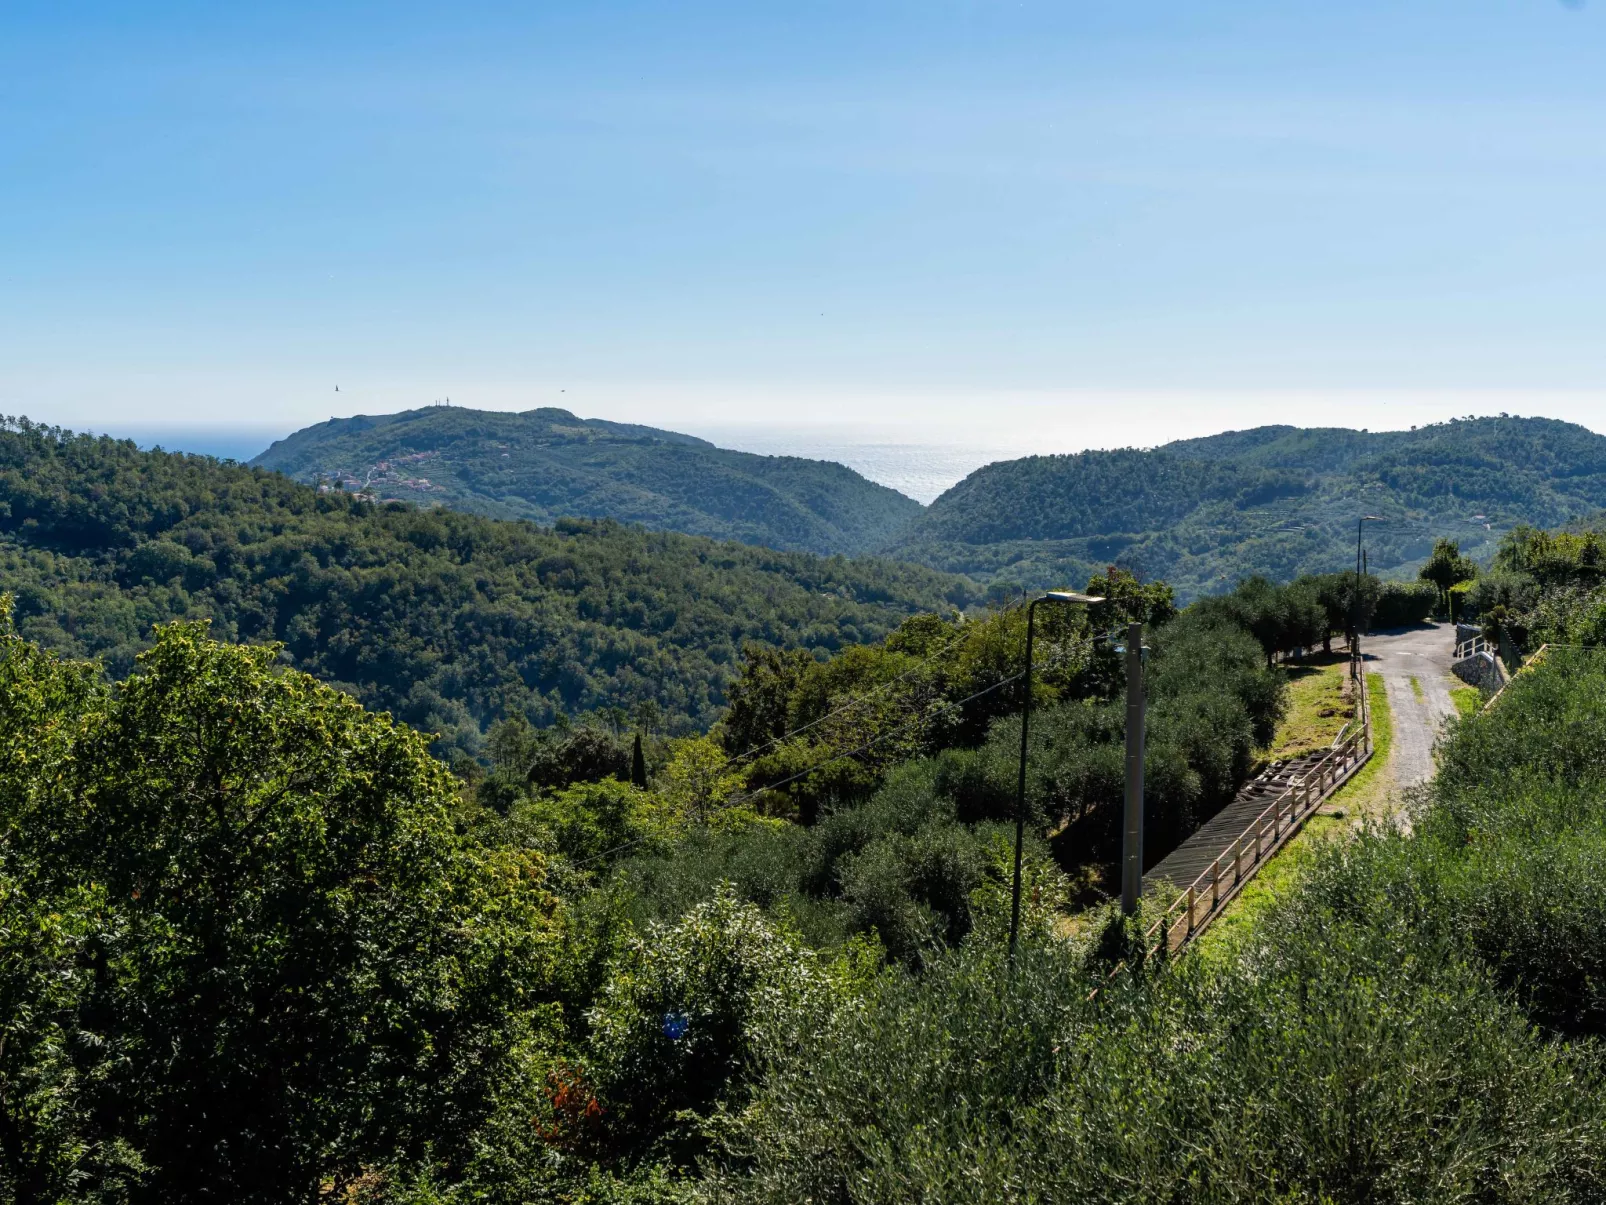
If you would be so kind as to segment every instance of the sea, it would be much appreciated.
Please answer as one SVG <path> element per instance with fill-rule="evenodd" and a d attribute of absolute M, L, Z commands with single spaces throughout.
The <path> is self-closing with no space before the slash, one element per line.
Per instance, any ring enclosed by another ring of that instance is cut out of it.
<path fill-rule="evenodd" d="M 710 427 L 694 426 L 686 431 L 726 448 L 771 456 L 783 455 L 830 461 L 846 465 L 866 477 L 927 505 L 978 468 L 990 463 L 1025 456 L 1041 449 L 948 442 L 898 442 L 851 428 L 770 428 L 755 426 Z M 198 453 L 245 462 L 291 432 L 272 429 L 217 427 L 175 427 L 157 429 L 113 431 L 120 438 L 131 438 L 141 447 Z"/>
<path fill-rule="evenodd" d="M 1044 448 L 946 441 L 896 441 L 852 427 L 774 428 L 755 426 L 698 427 L 689 431 L 722 447 L 764 455 L 781 455 L 840 462 L 866 477 L 927 505 L 976 470 L 988 464 L 1040 453 Z"/>

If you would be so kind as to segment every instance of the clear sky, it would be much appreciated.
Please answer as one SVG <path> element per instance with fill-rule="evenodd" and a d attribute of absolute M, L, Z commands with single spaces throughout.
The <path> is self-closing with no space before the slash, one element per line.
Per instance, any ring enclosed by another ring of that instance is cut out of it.
<path fill-rule="evenodd" d="M 1020 0 L 857 0 L 451 3 L 117 3 L 8 0 L 0 8 L 0 411 L 111 431 L 202 426 L 286 430 L 333 415 L 401 409 L 438 399 L 499 409 L 544 405 L 679 428 L 859 423 L 884 435 L 1073 447 L 1139 444 L 1273 420 L 1386 427 L 1499 410 L 1566 417 L 1606 431 L 1606 7 L 1544 0 Z"/>

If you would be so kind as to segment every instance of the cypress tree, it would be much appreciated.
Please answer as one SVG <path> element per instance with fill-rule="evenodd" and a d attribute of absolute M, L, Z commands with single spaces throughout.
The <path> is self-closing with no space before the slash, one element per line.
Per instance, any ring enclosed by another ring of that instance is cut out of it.
<path fill-rule="evenodd" d="M 631 766 L 631 783 L 638 788 L 647 789 L 647 780 L 641 733 L 635 735 L 633 747 Z"/>

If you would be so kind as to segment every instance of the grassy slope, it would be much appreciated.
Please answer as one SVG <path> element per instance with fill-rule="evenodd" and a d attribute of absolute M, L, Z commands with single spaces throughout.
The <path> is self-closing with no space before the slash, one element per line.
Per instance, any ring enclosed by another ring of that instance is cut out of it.
<path fill-rule="evenodd" d="M 1258 917 L 1298 879 L 1315 845 L 1353 831 L 1356 825 L 1376 816 L 1387 783 L 1386 772 L 1392 741 L 1392 717 L 1381 674 L 1367 674 L 1374 744 L 1373 756 L 1256 875 L 1193 946 L 1207 959 L 1228 953 L 1255 924 Z"/>
<path fill-rule="evenodd" d="M 1339 657 L 1327 665 L 1297 664 L 1280 667 L 1288 682 L 1289 711 L 1268 750 L 1268 757 L 1274 760 L 1285 760 L 1330 746 L 1348 720 L 1350 708 L 1343 698 L 1343 686 L 1348 662 Z"/>

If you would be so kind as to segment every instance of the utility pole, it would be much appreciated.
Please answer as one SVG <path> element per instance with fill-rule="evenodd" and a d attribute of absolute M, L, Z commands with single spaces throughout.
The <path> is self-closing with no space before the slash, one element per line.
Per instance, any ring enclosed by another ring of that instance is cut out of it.
<path fill-rule="evenodd" d="M 1136 913 L 1142 890 L 1143 855 L 1145 717 L 1145 699 L 1142 656 L 1143 624 L 1131 623 L 1127 625 L 1125 655 L 1126 681 L 1126 753 L 1125 774 L 1126 790 L 1124 824 L 1122 887 L 1122 912 L 1129 916 Z"/>

